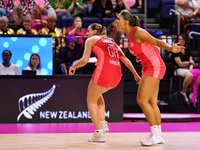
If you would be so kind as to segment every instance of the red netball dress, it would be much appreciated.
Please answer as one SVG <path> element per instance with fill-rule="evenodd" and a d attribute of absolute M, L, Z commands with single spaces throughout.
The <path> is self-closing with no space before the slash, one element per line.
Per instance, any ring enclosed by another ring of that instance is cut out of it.
<path fill-rule="evenodd" d="M 137 43 L 134 42 L 133 37 L 133 32 L 135 27 L 133 27 L 131 31 L 130 40 L 128 45 L 129 49 L 129 50 L 131 54 L 136 56 L 136 61 L 141 63 L 142 67 L 142 75 L 145 75 L 153 77 L 160 79 L 163 79 L 164 73 L 165 75 L 166 68 L 165 64 L 162 59 L 159 53 L 158 48 L 154 45 L 147 42 Z"/>
<path fill-rule="evenodd" d="M 103 37 L 97 41 L 94 45 L 92 49 L 96 56 L 97 56 L 98 60 L 96 64 L 96 68 L 94 72 L 92 77 L 92 81 L 98 85 L 107 88 L 113 88 L 117 86 L 121 79 L 122 74 L 121 69 L 121 65 L 119 59 L 119 51 L 117 45 L 112 40 Z"/>

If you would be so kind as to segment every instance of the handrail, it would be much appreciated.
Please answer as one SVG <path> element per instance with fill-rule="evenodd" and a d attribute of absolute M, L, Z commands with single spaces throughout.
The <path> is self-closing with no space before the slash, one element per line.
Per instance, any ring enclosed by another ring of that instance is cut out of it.
<path fill-rule="evenodd" d="M 192 26 L 192 25 L 196 26 L 200 26 L 200 23 L 187 23 L 184 27 L 184 34 L 186 34 L 185 32 L 186 30 L 187 25 L 188 26 Z"/>
<path fill-rule="evenodd" d="M 180 13 L 177 11 L 173 9 L 170 9 L 169 14 L 170 15 L 172 15 L 172 12 L 176 14 L 174 15 L 177 15 L 177 35 L 180 35 L 180 20 L 179 22 L 180 18 Z"/>
<path fill-rule="evenodd" d="M 189 31 L 188 38 L 193 39 L 192 34 L 199 35 L 200 35 L 200 33 L 199 32 L 191 31 L 190 33 Z"/>

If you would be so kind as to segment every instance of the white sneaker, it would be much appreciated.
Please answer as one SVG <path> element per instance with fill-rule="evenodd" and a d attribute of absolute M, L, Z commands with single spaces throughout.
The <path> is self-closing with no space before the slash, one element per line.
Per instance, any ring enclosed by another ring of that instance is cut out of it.
<path fill-rule="evenodd" d="M 142 140 L 140 141 L 141 145 L 146 146 L 155 145 L 153 144 L 157 144 L 162 141 L 160 140 L 159 139 L 159 135 L 155 134 L 152 135 L 151 133 L 150 137 L 144 140 Z"/>
<path fill-rule="evenodd" d="M 109 130 L 107 123 L 107 121 L 103 121 L 105 122 L 101 122 L 101 126 L 103 131 L 107 133 Z"/>
<path fill-rule="evenodd" d="M 186 102 L 190 102 L 189 101 L 187 97 L 186 93 L 181 93 L 185 98 Z"/>
<path fill-rule="evenodd" d="M 192 102 L 193 94 L 194 93 L 190 93 L 189 98 Z M 197 99 L 194 101 L 197 102 Z"/>
<path fill-rule="evenodd" d="M 98 142 L 102 143 L 106 141 L 105 134 L 105 132 L 104 131 L 100 132 L 97 132 L 99 133 L 95 132 L 92 137 L 88 139 L 88 142 Z"/>
<path fill-rule="evenodd" d="M 157 144 L 164 144 L 165 142 L 163 137 L 164 136 L 160 134 L 159 133 L 158 138 L 159 143 Z"/>

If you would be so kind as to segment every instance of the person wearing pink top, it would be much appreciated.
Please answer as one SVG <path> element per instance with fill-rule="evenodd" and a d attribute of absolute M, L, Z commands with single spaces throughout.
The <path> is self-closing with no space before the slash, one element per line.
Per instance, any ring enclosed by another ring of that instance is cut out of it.
<path fill-rule="evenodd" d="M 34 6 L 33 11 L 32 23 L 31 28 L 32 28 L 37 30 L 37 32 L 41 30 L 43 27 L 47 27 L 47 16 L 43 16 L 42 13 L 42 11 L 40 7 L 38 6 Z"/>
<path fill-rule="evenodd" d="M 137 73 L 132 64 L 120 48 L 114 41 L 107 37 L 106 27 L 101 25 L 97 23 L 93 23 L 88 27 L 88 31 L 87 33 L 88 37 L 85 43 L 85 49 L 82 58 L 77 62 L 70 67 L 69 71 L 69 75 L 74 75 L 76 68 L 81 67 L 86 65 L 89 60 L 92 50 L 98 58 L 96 65 L 96 69 L 95 70 L 88 86 L 87 97 L 87 102 L 88 108 L 93 124 L 95 128 L 95 132 L 92 137 L 88 139 L 88 142 L 106 142 L 105 133 L 109 131 L 107 124 L 105 120 L 105 103 L 102 94 L 106 92 L 111 89 L 115 88 L 117 86 L 121 79 L 122 74 L 121 69 L 121 65 L 120 60 L 128 67 L 133 74 L 136 81 L 138 84 L 140 81 L 140 77 Z"/>
<path fill-rule="evenodd" d="M 164 141 L 161 130 L 161 118 L 160 111 L 157 105 L 157 100 L 158 96 L 160 79 L 162 79 L 165 73 L 166 68 L 164 63 L 159 53 L 157 46 L 174 53 L 178 53 L 184 51 L 185 47 L 181 46 L 178 46 L 179 42 L 171 46 L 163 41 L 155 38 L 151 36 L 148 32 L 140 27 L 139 20 L 137 16 L 133 15 L 127 10 L 122 10 L 115 21 L 117 25 L 117 30 L 123 30 L 127 36 L 129 40 L 128 46 L 131 54 L 136 56 L 136 61 L 140 62 L 142 66 L 142 78 L 138 88 L 137 97 L 137 102 L 143 111 L 150 126 L 151 134 L 149 138 L 140 141 L 141 145 L 149 146 L 155 144 L 163 144 Z"/>
<path fill-rule="evenodd" d="M 31 15 L 33 11 L 33 6 L 37 5 L 38 6 L 42 9 L 43 16 L 44 15 L 48 15 L 46 16 L 52 15 L 56 17 L 56 13 L 54 9 L 52 7 L 49 1 L 50 0 L 26 0 L 28 4 L 30 11 Z"/>
<path fill-rule="evenodd" d="M 72 27 L 68 27 L 66 30 L 66 36 L 70 35 L 81 36 L 86 36 L 87 31 L 82 27 L 82 21 L 80 17 L 78 16 L 74 18 L 73 21 Z M 84 47 L 84 44 L 85 38 L 78 38 L 79 44 L 83 45 L 81 46 Z"/>

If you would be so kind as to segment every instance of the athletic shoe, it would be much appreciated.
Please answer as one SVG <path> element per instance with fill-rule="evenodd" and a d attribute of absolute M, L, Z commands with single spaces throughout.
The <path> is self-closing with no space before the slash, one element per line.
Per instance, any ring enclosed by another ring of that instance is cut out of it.
<path fill-rule="evenodd" d="M 101 126 L 103 131 L 107 133 L 109 130 L 107 123 L 107 121 L 103 121 L 105 122 L 101 122 Z"/>
<path fill-rule="evenodd" d="M 140 141 L 141 145 L 146 146 L 155 145 L 153 144 L 158 144 L 158 143 L 162 141 L 160 140 L 159 139 L 159 135 L 155 134 L 152 135 L 151 133 L 150 137 L 146 138 L 148 139 L 142 140 Z"/>
<path fill-rule="evenodd" d="M 99 133 L 95 132 L 92 137 L 88 139 L 88 142 L 98 142 L 102 143 L 106 141 L 105 134 L 105 132 L 104 131 L 100 132 L 97 132 Z"/>
<path fill-rule="evenodd" d="M 190 102 L 189 101 L 187 97 L 186 93 L 181 93 L 185 98 L 186 102 Z"/>
<path fill-rule="evenodd" d="M 165 142 L 162 134 L 160 134 L 159 133 L 158 138 L 159 143 L 157 144 L 164 144 Z"/>

